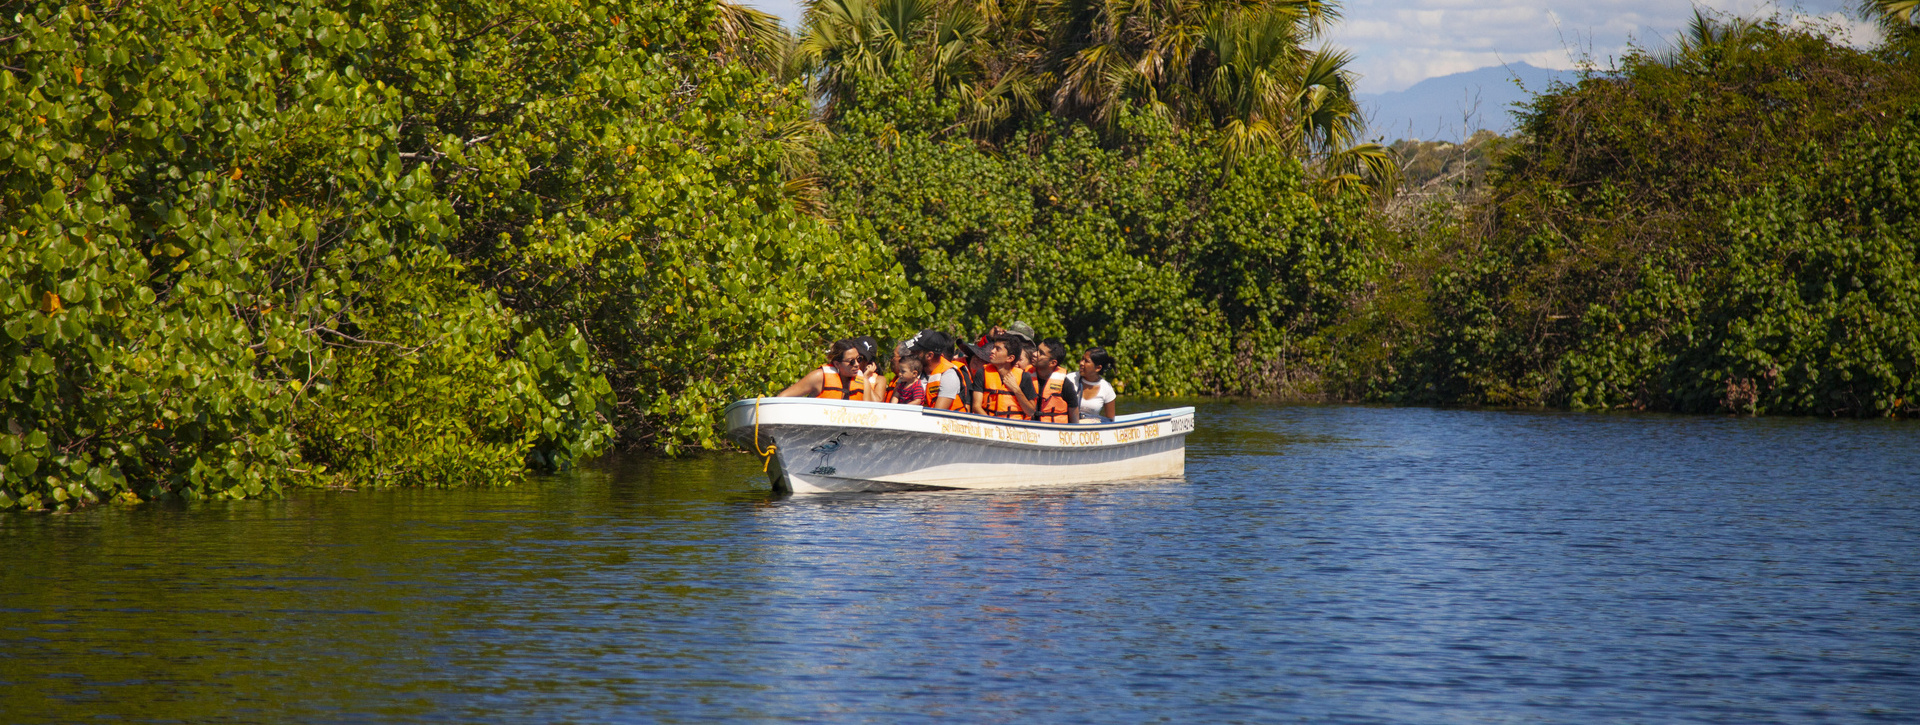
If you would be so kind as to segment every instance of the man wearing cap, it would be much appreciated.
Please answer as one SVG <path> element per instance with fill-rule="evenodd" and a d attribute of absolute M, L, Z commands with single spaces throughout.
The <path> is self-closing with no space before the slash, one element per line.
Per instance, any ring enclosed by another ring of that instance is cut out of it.
<path fill-rule="evenodd" d="M 1033 373 L 1033 354 L 1036 349 L 1036 334 L 1033 328 L 1023 321 L 1015 321 L 1004 328 L 1004 332 L 1008 335 L 1020 338 L 1022 351 L 1017 366 L 1029 373 Z"/>
<path fill-rule="evenodd" d="M 972 398 L 958 368 L 947 357 L 954 344 L 952 338 L 937 330 L 927 329 L 919 332 L 904 344 L 908 352 L 920 356 L 924 365 L 927 407 L 944 410 L 966 410 L 964 401 L 970 402 Z"/>

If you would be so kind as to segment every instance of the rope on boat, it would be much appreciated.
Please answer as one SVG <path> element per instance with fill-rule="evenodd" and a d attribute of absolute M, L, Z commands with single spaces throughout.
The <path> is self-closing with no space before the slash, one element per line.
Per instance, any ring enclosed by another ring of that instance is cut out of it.
<path fill-rule="evenodd" d="M 763 474 L 767 471 L 770 465 L 771 457 L 777 450 L 777 445 L 769 445 L 763 452 L 760 448 L 758 441 L 760 424 L 758 412 L 762 398 L 756 396 L 754 408 L 754 422 L 753 445 L 756 452 L 763 457 Z"/>

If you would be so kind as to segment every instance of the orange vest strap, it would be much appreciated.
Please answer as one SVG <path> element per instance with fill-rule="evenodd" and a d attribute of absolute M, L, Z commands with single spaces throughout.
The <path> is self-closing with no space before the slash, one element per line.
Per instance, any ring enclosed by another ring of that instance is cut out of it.
<path fill-rule="evenodd" d="M 984 406 L 989 414 L 999 417 L 1010 418 L 1024 418 L 1025 414 L 1021 409 L 1013 394 L 1013 389 L 1004 382 L 997 368 L 988 367 L 984 373 L 983 390 L 988 396 Z M 1022 385 L 1027 377 L 1027 372 L 1014 368 L 1013 385 Z"/>
<path fill-rule="evenodd" d="M 939 357 L 933 370 L 922 376 L 926 397 L 926 406 L 931 407 L 936 407 L 941 394 L 940 376 L 946 371 L 958 369 L 964 373 L 964 368 L 959 368 L 944 357 Z M 965 411 L 965 406 L 961 399 L 966 389 L 963 375 L 961 390 L 954 392 L 945 409 Z"/>
<path fill-rule="evenodd" d="M 1066 375 L 1056 369 L 1049 377 L 1044 388 L 1040 393 L 1040 398 L 1037 405 L 1035 419 L 1044 422 L 1067 423 L 1069 416 L 1069 408 L 1063 394 L 1066 381 Z"/>
<path fill-rule="evenodd" d="M 861 400 L 865 397 L 863 391 L 853 388 L 853 380 L 843 380 L 832 365 L 822 367 L 823 376 L 821 392 L 816 397 L 823 399 L 852 400 Z"/>

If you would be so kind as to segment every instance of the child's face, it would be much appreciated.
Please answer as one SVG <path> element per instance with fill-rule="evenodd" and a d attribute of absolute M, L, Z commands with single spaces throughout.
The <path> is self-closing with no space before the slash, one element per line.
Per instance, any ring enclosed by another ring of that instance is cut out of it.
<path fill-rule="evenodd" d="M 899 379 L 902 384 L 910 384 L 919 379 L 919 375 L 918 371 L 907 369 L 901 369 L 899 373 Z"/>

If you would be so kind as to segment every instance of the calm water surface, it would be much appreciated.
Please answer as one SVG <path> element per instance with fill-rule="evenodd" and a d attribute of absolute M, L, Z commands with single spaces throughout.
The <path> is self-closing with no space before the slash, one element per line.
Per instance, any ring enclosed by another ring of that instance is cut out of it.
<path fill-rule="evenodd" d="M 1920 722 L 1920 426 L 1912 423 L 1584 415 L 1203 403 L 1185 480 L 1008 492 L 772 497 L 749 456 L 618 462 L 509 489 L 299 494 L 285 501 L 101 509 L 68 516 L 0 516 L 0 722 L 276 722 L 1089 721 L 1490 723 L 1509 722 Z"/>

